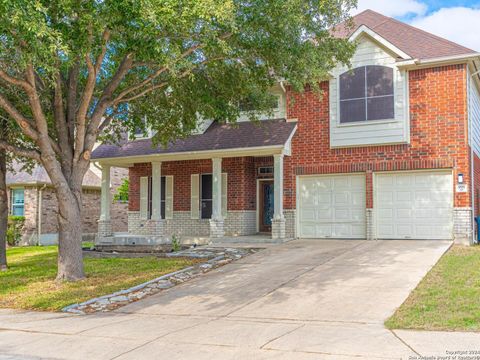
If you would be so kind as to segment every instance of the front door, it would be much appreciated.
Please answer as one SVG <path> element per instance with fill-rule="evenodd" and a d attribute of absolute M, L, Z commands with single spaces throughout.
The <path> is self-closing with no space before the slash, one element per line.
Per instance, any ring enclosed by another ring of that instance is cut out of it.
<path fill-rule="evenodd" d="M 273 181 L 260 181 L 259 204 L 260 211 L 259 212 L 259 228 L 260 232 L 271 232 L 271 228 L 274 211 L 274 186 Z"/>

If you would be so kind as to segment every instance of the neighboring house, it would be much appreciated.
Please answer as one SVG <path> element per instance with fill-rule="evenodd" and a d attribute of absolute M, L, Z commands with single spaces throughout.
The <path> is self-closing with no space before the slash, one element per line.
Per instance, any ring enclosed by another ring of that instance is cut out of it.
<path fill-rule="evenodd" d="M 22 165 L 15 163 L 12 171 L 7 172 L 7 186 L 9 194 L 9 211 L 11 215 L 25 216 L 25 223 L 21 245 L 32 245 L 37 244 L 46 245 L 58 243 L 57 215 L 58 209 L 56 196 L 50 180 L 44 168 L 36 165 L 31 171 L 22 171 Z M 94 240 L 98 230 L 99 210 L 101 179 L 90 169 L 85 176 L 83 183 L 83 234 L 85 240 Z M 115 219 L 114 227 L 120 231 L 127 231 L 125 212 L 127 208 L 127 204 L 114 204 L 115 214 L 119 214 Z M 120 176 L 125 176 L 125 172 L 120 169 Z M 112 191 L 117 188 L 112 182 Z"/>
<path fill-rule="evenodd" d="M 351 62 L 352 70 L 338 65 L 331 73 L 331 78 L 321 83 L 322 97 L 307 89 L 304 94 L 292 93 L 287 84 L 280 84 L 274 91 L 279 100 L 273 117 L 257 125 L 242 118 L 236 127 L 214 122 L 203 132 L 175 142 L 167 147 L 153 147 L 150 139 L 139 139 L 115 145 L 101 145 L 91 156 L 103 169 L 103 175 L 108 183 L 110 165 L 129 168 L 130 190 L 128 230 L 135 240 L 162 241 L 173 235 L 189 238 L 216 238 L 225 236 L 267 233 L 277 240 L 292 238 L 429 239 L 454 239 L 467 244 L 473 240 L 474 227 L 473 214 L 478 214 L 480 179 L 480 107 L 479 84 L 480 54 L 456 44 L 377 13 L 368 10 L 354 17 L 354 28 L 349 30 L 343 25 L 336 27 L 335 34 L 359 42 Z M 106 190 L 103 196 L 99 236 L 100 242 L 110 243 L 116 239 L 111 227 Z"/>

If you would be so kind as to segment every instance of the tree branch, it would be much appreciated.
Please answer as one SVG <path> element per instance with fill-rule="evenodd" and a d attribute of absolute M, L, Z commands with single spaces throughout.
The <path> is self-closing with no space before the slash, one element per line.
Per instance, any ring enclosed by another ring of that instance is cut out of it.
<path fill-rule="evenodd" d="M 86 124 L 86 120 L 88 110 L 94 91 L 95 87 L 96 79 L 95 67 L 91 60 L 89 55 L 87 54 L 85 58 L 88 70 L 88 74 L 87 79 L 82 97 L 76 118 L 76 135 L 73 162 L 77 162 L 80 155 L 83 151 L 85 136 Z"/>
<path fill-rule="evenodd" d="M 54 93 L 54 99 L 53 104 L 54 112 L 54 116 L 56 127 L 57 132 L 59 149 L 61 152 L 60 160 L 65 171 L 70 173 L 71 169 L 72 161 L 72 155 L 71 148 L 69 145 L 69 136 L 67 127 L 64 107 L 63 100 L 62 81 L 60 72 L 58 72 L 56 78 Z"/>
<path fill-rule="evenodd" d="M 31 86 L 30 85 L 27 81 L 13 77 L 9 75 L 2 70 L 0 70 L 0 78 L 9 83 L 13 85 L 22 87 L 26 90 L 31 90 Z"/>
<path fill-rule="evenodd" d="M 157 78 L 163 73 L 169 69 L 168 66 L 165 66 L 156 71 L 156 72 L 140 83 L 124 90 L 120 93 L 114 101 L 114 104 L 120 103 L 120 102 L 124 97 L 132 92 L 137 90 L 147 85 Z M 190 55 L 197 50 L 202 48 L 206 45 L 202 43 L 203 44 L 198 44 L 191 47 L 182 53 L 176 62 L 185 58 Z M 225 33 L 219 37 L 219 40 L 225 40 L 233 35 L 230 33 Z M 121 101 L 124 102 L 126 101 Z"/>
<path fill-rule="evenodd" d="M 26 135 L 36 142 L 39 136 L 37 132 L 33 127 L 30 121 L 21 114 L 1 93 L 0 96 L 0 107 L 2 107 L 16 122 L 25 134 Z"/>
<path fill-rule="evenodd" d="M 100 71 L 107 51 L 107 47 L 110 37 L 110 31 L 109 29 L 105 29 L 102 36 L 102 48 L 100 53 L 96 60 L 95 67 L 95 72 L 97 76 Z"/>
<path fill-rule="evenodd" d="M 18 156 L 26 157 L 34 160 L 38 162 L 40 162 L 40 153 L 34 150 L 23 148 L 9 144 L 6 141 L 0 140 L 0 149 L 2 149 L 13 153 Z"/>

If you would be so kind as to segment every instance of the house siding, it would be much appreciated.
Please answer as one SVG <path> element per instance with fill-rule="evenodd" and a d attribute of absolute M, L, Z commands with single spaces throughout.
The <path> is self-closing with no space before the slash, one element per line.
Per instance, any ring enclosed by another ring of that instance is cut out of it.
<path fill-rule="evenodd" d="M 406 100 L 406 92 L 408 79 L 406 71 L 398 69 L 396 65 L 396 56 L 392 54 L 365 37 L 361 37 L 356 52 L 351 60 L 351 64 L 352 68 L 370 65 L 376 65 L 389 67 L 393 69 L 394 81 L 395 111 L 395 118 L 391 121 L 386 122 L 380 121 L 371 121 L 367 123 L 361 124 L 352 123 L 348 124 L 340 124 L 339 119 L 338 94 L 339 89 L 338 82 L 339 76 L 350 69 L 345 66 L 337 66 L 332 72 L 332 78 L 329 82 L 329 92 L 324 96 L 329 97 L 330 110 L 330 147 L 361 146 L 370 145 L 398 143 L 407 143 L 409 138 L 408 110 L 408 103 Z"/>

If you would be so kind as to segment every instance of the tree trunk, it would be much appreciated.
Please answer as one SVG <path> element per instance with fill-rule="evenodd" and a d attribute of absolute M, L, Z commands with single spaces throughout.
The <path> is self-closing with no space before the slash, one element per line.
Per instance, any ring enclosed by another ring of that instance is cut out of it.
<path fill-rule="evenodd" d="M 61 188 L 56 191 L 58 206 L 58 217 L 59 243 L 57 281 L 76 281 L 85 278 L 83 263 L 82 244 L 82 210 L 81 191 Z"/>
<path fill-rule="evenodd" d="M 0 150 L 0 271 L 4 271 L 7 269 L 6 246 L 6 235 L 8 223 L 8 199 L 6 183 L 6 154 L 4 150 Z"/>

